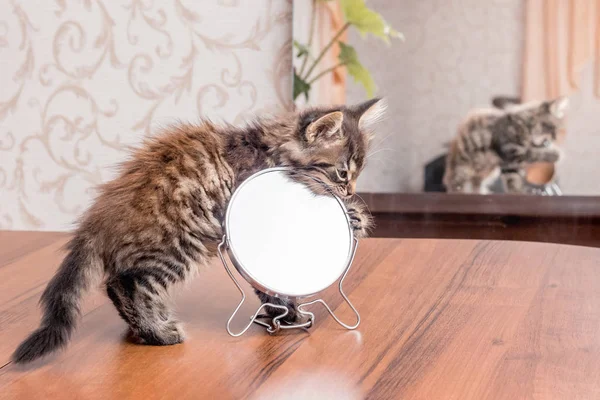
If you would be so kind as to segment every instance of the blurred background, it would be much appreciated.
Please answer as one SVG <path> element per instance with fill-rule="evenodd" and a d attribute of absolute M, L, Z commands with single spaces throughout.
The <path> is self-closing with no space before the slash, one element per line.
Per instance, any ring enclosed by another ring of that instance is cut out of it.
<path fill-rule="evenodd" d="M 297 96 L 297 103 L 321 104 L 358 102 L 369 96 L 386 96 L 389 106 L 387 116 L 377 131 L 376 150 L 359 183 L 359 191 L 373 193 L 444 191 L 440 180 L 448 144 L 456 134 L 458 124 L 472 110 L 491 106 L 495 98 L 517 98 L 522 102 L 553 99 L 559 96 L 569 96 L 570 104 L 566 117 L 566 129 L 557 139 L 564 156 L 557 165 L 533 165 L 528 167 L 527 176 L 532 184 L 557 183 L 561 191 L 529 190 L 530 194 L 600 195 L 600 165 L 596 155 L 600 146 L 600 64 L 598 60 L 600 11 L 593 0 L 569 1 L 522 0 L 372 0 L 366 1 L 340 0 L 324 2 L 294 2 L 295 69 L 300 72 L 304 61 L 300 49 L 310 42 L 311 60 L 350 21 L 348 28 L 337 38 L 355 50 L 356 62 L 340 66 L 312 83 L 308 100 L 302 95 Z M 315 71 L 334 66 L 342 60 L 338 46 L 333 45 Z M 311 18 L 317 19 L 311 41 Z"/>

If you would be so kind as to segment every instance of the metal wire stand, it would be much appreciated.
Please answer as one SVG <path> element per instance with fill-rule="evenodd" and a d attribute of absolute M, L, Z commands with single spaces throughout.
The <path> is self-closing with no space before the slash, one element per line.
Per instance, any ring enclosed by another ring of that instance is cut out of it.
<path fill-rule="evenodd" d="M 305 309 L 305 307 L 318 303 L 322 305 L 338 324 L 349 330 L 356 329 L 359 325 L 361 320 L 358 312 L 346 295 L 343 290 L 343 282 L 347 275 L 354 259 L 358 243 L 358 239 L 354 238 L 353 245 L 348 264 L 338 284 L 340 294 L 344 300 L 352 310 L 356 317 L 356 323 L 353 325 L 349 325 L 341 321 L 335 314 L 326 302 L 320 298 L 297 305 L 298 313 L 308 318 L 306 322 L 298 323 L 288 323 L 282 320 L 288 313 L 287 307 L 271 303 L 263 303 L 250 318 L 250 322 L 239 332 L 233 332 L 231 328 L 231 323 L 242 306 L 246 299 L 246 294 L 236 279 L 227 262 L 223 251 L 227 245 L 227 237 L 225 235 L 218 247 L 218 254 L 229 276 L 236 286 L 242 296 L 241 300 L 228 320 L 226 327 L 229 334 L 234 337 L 238 337 L 244 334 L 254 323 L 259 325 L 265 327 L 268 333 L 274 335 L 282 330 L 299 329 L 307 329 L 313 326 L 316 319 L 315 314 Z M 270 307 L 281 310 L 281 314 L 275 317 L 261 313 L 266 307 Z"/>

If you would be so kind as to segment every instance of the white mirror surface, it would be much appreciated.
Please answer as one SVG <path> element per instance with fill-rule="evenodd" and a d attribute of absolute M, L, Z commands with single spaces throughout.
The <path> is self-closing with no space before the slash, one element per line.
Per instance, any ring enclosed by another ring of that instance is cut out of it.
<path fill-rule="evenodd" d="M 345 211 L 339 200 L 332 196 L 316 196 L 302 184 L 294 182 L 280 169 L 269 169 L 261 172 L 246 180 L 233 195 L 228 208 L 226 226 L 230 255 L 237 269 L 254 287 L 272 294 L 294 297 L 300 297 L 314 294 L 332 285 L 344 272 L 348 265 L 353 238 Z"/>

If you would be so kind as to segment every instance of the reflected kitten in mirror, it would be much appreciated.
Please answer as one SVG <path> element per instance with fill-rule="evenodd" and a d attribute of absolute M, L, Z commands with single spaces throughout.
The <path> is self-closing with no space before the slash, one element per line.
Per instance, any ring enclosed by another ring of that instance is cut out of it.
<path fill-rule="evenodd" d="M 506 193 L 523 193 L 525 185 L 525 168 L 529 163 L 546 162 L 554 163 L 560 159 L 560 151 L 556 144 L 557 133 L 563 126 L 565 112 L 568 105 L 568 98 L 563 97 L 549 101 L 518 104 L 518 99 L 495 99 L 494 104 L 499 109 L 486 109 L 473 111 L 459 126 L 457 135 L 451 143 L 446 162 L 444 183 L 448 192 L 473 193 L 489 194 L 488 186 L 501 175 Z"/>
<path fill-rule="evenodd" d="M 357 180 L 365 165 L 373 126 L 384 110 L 384 103 L 377 98 L 353 106 L 321 107 L 260 119 L 241 127 L 204 121 L 196 125 L 181 124 L 145 141 L 122 165 L 119 177 L 99 187 L 99 196 L 83 216 L 67 247 L 67 255 L 41 296 L 43 316 L 40 326 L 17 349 L 11 358 L 17 363 L 30 362 L 65 346 L 74 331 L 79 315 L 83 295 L 95 285 L 103 282 L 108 296 L 129 327 L 131 336 L 138 343 L 152 345 L 171 345 L 184 341 L 184 333 L 172 310 L 170 296 L 174 288 L 197 274 L 198 270 L 210 263 L 223 236 L 222 224 L 228 203 L 236 187 L 255 172 L 269 167 L 286 166 L 301 169 L 324 183 L 345 202 L 356 237 L 366 237 L 372 220 L 365 206 L 353 199 Z M 289 307 L 288 319 L 297 317 L 295 305 L 290 300 L 276 299 L 259 293 L 260 299 Z"/>

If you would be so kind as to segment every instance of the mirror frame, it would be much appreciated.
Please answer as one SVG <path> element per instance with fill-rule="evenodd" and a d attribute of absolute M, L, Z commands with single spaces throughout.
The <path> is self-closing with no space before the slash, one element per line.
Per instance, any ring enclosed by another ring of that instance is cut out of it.
<path fill-rule="evenodd" d="M 342 200 L 331 192 L 331 197 L 336 201 L 340 207 L 340 211 L 344 213 L 349 235 L 348 253 L 346 259 L 345 266 L 338 277 L 326 287 L 313 293 L 300 295 L 291 295 L 279 292 L 271 288 L 265 286 L 256 278 L 249 273 L 239 258 L 236 254 L 231 242 L 229 224 L 232 205 L 238 193 L 250 182 L 257 177 L 268 173 L 277 172 L 293 171 L 298 174 L 303 172 L 290 167 L 274 167 L 261 170 L 248 177 L 237 187 L 229 200 L 224 222 L 224 231 L 226 242 L 226 247 L 229 258 L 237 271 L 252 287 L 272 296 L 297 299 L 310 297 L 322 292 L 332 286 L 339 281 L 341 277 L 345 275 L 351 266 L 356 245 L 354 234 L 346 207 Z M 303 175 L 312 178 L 307 174 Z"/>

